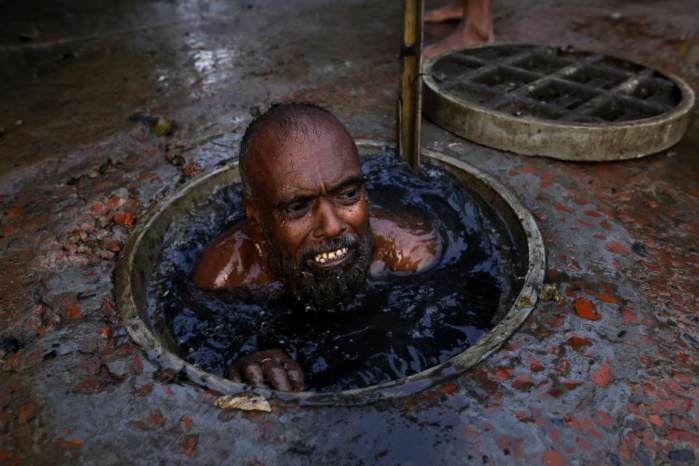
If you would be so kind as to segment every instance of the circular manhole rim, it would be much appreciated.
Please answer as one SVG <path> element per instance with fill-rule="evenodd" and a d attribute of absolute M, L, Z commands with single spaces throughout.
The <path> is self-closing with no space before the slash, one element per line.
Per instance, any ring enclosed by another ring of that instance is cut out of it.
<path fill-rule="evenodd" d="M 480 46 L 442 54 L 424 62 L 422 66 L 423 84 L 423 110 L 426 116 L 443 128 L 459 136 L 486 146 L 528 156 L 542 156 L 569 161 L 612 161 L 639 158 L 659 152 L 676 144 L 685 135 L 695 101 L 695 93 L 683 79 L 673 73 L 636 61 L 601 52 L 585 49 L 574 48 L 582 52 L 598 53 L 657 71 L 674 82 L 682 92 L 682 99 L 672 110 L 652 117 L 602 125 L 593 123 L 565 123 L 533 117 L 519 118 L 501 111 L 489 109 L 441 89 L 432 75 L 432 68 L 438 60 L 448 55 L 478 48 L 527 46 L 540 48 L 542 44 L 516 43 L 500 43 Z M 566 47 L 552 44 L 545 47 Z"/>
<path fill-rule="evenodd" d="M 145 314 L 145 278 L 143 270 L 136 268 L 137 257 L 148 256 L 155 261 L 159 259 L 162 237 L 178 213 L 206 199 L 207 187 L 214 187 L 239 180 L 237 161 L 196 178 L 150 209 L 132 232 L 119 260 L 115 273 L 115 296 L 121 319 L 132 340 L 145 351 L 149 359 L 163 369 L 169 369 L 186 374 L 187 378 L 197 384 L 225 395 L 255 394 L 270 400 L 300 403 L 306 405 L 359 405 L 419 392 L 443 382 L 470 369 L 498 349 L 520 326 L 534 309 L 543 282 L 545 269 L 545 252 L 542 236 L 533 216 L 511 191 L 492 177 L 463 161 L 433 150 L 422 150 L 424 157 L 453 172 L 460 172 L 473 179 L 508 207 L 521 228 L 527 247 L 527 271 L 520 290 L 510 307 L 499 323 L 469 348 L 438 365 L 404 378 L 366 387 L 329 393 L 321 392 L 283 392 L 265 388 L 255 388 L 229 380 L 207 372 L 186 361 L 166 348 L 141 316 Z M 396 148 L 393 144 L 369 140 L 356 140 L 359 150 L 383 151 Z M 143 293 L 144 304 L 140 309 L 136 302 L 138 293 Z M 158 242 L 147 236 L 152 231 L 159 231 Z M 187 199 L 186 207 L 177 207 Z"/>

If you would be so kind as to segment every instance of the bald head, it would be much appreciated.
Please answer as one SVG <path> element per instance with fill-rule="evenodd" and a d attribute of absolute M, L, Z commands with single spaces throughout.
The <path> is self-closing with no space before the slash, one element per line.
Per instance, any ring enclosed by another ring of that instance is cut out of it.
<path fill-rule="evenodd" d="M 283 278 L 294 295 L 306 301 L 327 304 L 348 300 L 365 283 L 372 254 L 372 240 L 369 219 L 369 204 L 357 148 L 350 134 L 334 116 L 322 108 L 307 104 L 285 104 L 276 106 L 254 121 L 247 130 L 241 143 L 240 166 L 244 189 L 243 202 L 249 227 L 258 230 L 267 250 L 267 266 L 278 276 Z M 319 254 L 328 254 L 327 259 L 319 260 Z"/>
<path fill-rule="evenodd" d="M 299 152 L 305 146 L 329 141 L 337 146 L 337 156 L 344 152 L 353 152 L 356 157 L 356 147 L 351 136 L 338 119 L 331 113 L 325 109 L 316 105 L 307 103 L 287 103 L 285 104 L 276 104 L 249 125 L 241 141 L 239 163 L 244 192 L 249 198 L 253 198 L 256 188 L 251 171 L 255 172 L 274 170 L 279 158 L 287 159 L 298 159 L 299 163 L 314 163 Z M 333 157 L 336 151 L 329 151 L 326 157 Z"/>

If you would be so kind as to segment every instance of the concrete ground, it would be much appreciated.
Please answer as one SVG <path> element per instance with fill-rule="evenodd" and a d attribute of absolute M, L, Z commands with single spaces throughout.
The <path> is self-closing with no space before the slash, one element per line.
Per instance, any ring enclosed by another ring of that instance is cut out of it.
<path fill-rule="evenodd" d="M 671 149 L 642 160 L 600 164 L 573 164 L 500 152 L 463 141 L 425 121 L 425 144 L 470 162 L 510 187 L 536 215 L 547 246 L 547 281 L 558 287 L 560 299 L 543 302 L 503 349 L 470 372 L 418 395 L 363 407 L 309 408 L 280 404 L 269 414 L 220 411 L 212 405 L 216 395 L 163 374 L 128 340 L 113 304 L 112 270 L 129 232 L 147 207 L 177 189 L 188 178 L 234 158 L 241 132 L 257 110 L 276 100 L 291 98 L 316 102 L 335 111 L 358 138 L 393 139 L 401 1 L 355 0 L 274 0 L 38 1 L 0 4 L 0 446 L 0 465 L 31 464 L 540 464 L 699 464 L 699 180 L 699 125 L 695 118 L 684 140 Z M 696 90 L 699 83 L 699 18 L 695 1 L 502 1 L 495 2 L 497 40 L 568 44 L 640 60 L 684 76 Z M 138 111 L 164 116 L 178 122 L 174 135 L 159 137 L 128 117 Z M 453 25 L 428 27 L 428 41 L 445 34 Z"/>

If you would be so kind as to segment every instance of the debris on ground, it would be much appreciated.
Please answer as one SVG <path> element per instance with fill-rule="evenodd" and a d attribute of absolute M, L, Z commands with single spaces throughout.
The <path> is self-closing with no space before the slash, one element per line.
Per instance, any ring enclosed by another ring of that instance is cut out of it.
<path fill-rule="evenodd" d="M 156 135 L 160 137 L 164 137 L 172 135 L 176 129 L 176 125 L 172 120 L 159 116 L 155 116 L 144 113 L 137 112 L 129 116 L 129 121 L 140 123 L 146 126 Z"/>
<path fill-rule="evenodd" d="M 557 288 L 554 284 L 544 284 L 541 290 L 541 299 L 545 301 L 549 301 L 558 302 L 561 298 Z"/>
<path fill-rule="evenodd" d="M 235 409 L 245 411 L 256 411 L 271 412 L 271 404 L 263 397 L 253 393 L 245 393 L 238 395 L 227 395 L 219 397 L 215 400 L 214 405 L 220 409 L 226 410 Z"/>

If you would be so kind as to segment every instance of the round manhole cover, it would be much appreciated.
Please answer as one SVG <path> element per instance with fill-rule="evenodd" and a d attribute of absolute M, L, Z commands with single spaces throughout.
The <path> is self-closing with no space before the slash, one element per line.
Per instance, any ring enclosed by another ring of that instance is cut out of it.
<path fill-rule="evenodd" d="M 116 272 L 116 296 L 121 316 L 132 339 L 148 353 L 149 358 L 162 368 L 172 370 L 185 376 L 195 383 L 225 395 L 236 397 L 254 395 L 258 398 L 292 401 L 313 405 L 354 405 L 417 392 L 446 380 L 471 368 L 501 346 L 516 330 L 534 308 L 543 279 L 545 267 L 545 255 L 542 239 L 534 218 L 509 190 L 492 178 L 466 163 L 440 153 L 426 150 L 423 154 L 427 165 L 440 169 L 457 183 L 462 184 L 487 210 L 486 215 L 503 228 L 505 234 L 497 247 L 509 258 L 501 263 L 508 271 L 502 275 L 513 276 L 495 304 L 491 328 L 464 350 L 462 345 L 449 359 L 408 376 L 364 387 L 330 392 L 310 391 L 298 393 L 280 392 L 262 388 L 251 388 L 206 371 L 192 360 L 179 344 L 160 313 L 152 313 L 154 301 L 161 299 L 165 294 L 153 293 L 153 285 L 168 267 L 166 250 L 192 247 L 192 243 L 172 234 L 180 225 L 193 223 L 211 221 L 211 215 L 207 209 L 211 199 L 223 192 L 225 201 L 232 186 L 240 180 L 236 163 L 226 166 L 193 181 L 152 209 L 135 229 L 125 248 Z M 394 154 L 394 147 L 378 142 L 358 141 L 357 146 L 364 161 Z M 452 277 L 459 283 L 468 283 L 460 269 Z M 434 193 L 442 197 L 454 196 L 453 192 Z M 186 280 L 189 274 L 185 272 L 176 274 Z"/>
<path fill-rule="evenodd" d="M 695 98 L 692 90 L 683 80 L 669 73 L 663 73 L 637 63 L 601 54 L 564 47 L 518 44 L 504 44 L 470 49 L 441 56 L 424 64 L 424 111 L 428 117 L 444 128 L 477 143 L 526 155 L 539 155 L 574 161 L 595 161 L 637 158 L 663 150 L 678 142 L 684 135 Z"/>

